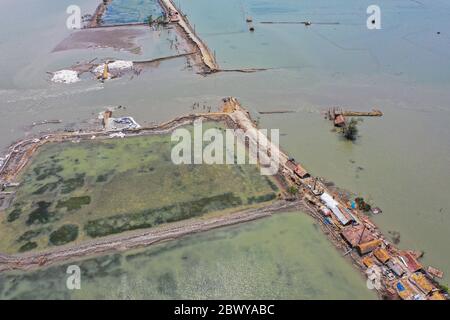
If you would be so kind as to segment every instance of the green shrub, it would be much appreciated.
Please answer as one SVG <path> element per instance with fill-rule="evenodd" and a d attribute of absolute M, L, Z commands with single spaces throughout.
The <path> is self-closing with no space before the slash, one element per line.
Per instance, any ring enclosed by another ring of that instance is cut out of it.
<path fill-rule="evenodd" d="M 78 227 L 79 226 L 70 224 L 68 225 L 64 225 L 57 230 L 51 233 L 49 237 L 49 240 L 50 244 L 55 245 L 61 245 L 74 241 L 78 236 Z"/>
<path fill-rule="evenodd" d="M 19 248 L 19 252 L 24 252 L 29 251 L 34 249 L 38 246 L 36 242 L 28 242 L 26 243 Z"/>

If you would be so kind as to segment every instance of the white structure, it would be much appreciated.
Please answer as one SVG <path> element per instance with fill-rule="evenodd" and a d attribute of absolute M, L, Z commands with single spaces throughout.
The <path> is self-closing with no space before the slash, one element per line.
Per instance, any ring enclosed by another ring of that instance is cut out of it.
<path fill-rule="evenodd" d="M 334 198 L 329 194 L 325 192 L 320 196 L 320 198 L 324 203 L 331 211 L 334 215 L 340 222 L 342 225 L 346 225 L 355 220 L 355 219 L 352 214 L 348 212 L 348 210 L 343 211 L 339 208 L 339 204 L 336 200 L 332 199 Z M 345 211 L 347 211 L 347 214 L 345 214 Z"/>
<path fill-rule="evenodd" d="M 320 198 L 331 211 L 333 208 L 338 206 L 338 202 L 334 200 L 332 196 L 329 194 L 325 192 L 320 196 Z"/>

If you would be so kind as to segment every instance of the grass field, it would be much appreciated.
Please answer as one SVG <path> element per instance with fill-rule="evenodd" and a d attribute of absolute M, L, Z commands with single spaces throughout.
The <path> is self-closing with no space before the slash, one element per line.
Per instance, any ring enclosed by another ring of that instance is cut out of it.
<path fill-rule="evenodd" d="M 170 135 L 160 135 L 89 141 L 45 144 L 20 177 L 21 185 L 12 206 L 5 212 L 0 214 L 0 252 L 10 253 L 44 249 L 51 246 L 114 234 L 126 231 L 153 227 L 158 225 L 257 204 L 275 199 L 279 189 L 271 179 L 260 175 L 258 167 L 251 165 L 174 165 L 170 157 L 173 144 L 170 140 Z"/>

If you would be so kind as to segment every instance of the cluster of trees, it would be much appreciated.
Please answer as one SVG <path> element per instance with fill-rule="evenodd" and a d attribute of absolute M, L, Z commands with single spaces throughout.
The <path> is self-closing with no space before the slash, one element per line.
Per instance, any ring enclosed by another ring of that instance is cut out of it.
<path fill-rule="evenodd" d="M 154 25 L 157 25 L 165 23 L 166 19 L 165 15 L 159 16 L 155 18 L 154 19 L 153 15 L 149 15 L 146 20 L 145 23 L 147 23 L 150 27 Z"/>
<path fill-rule="evenodd" d="M 352 118 L 348 124 L 343 128 L 342 133 L 345 139 L 352 141 L 354 141 L 357 139 L 358 135 L 358 123 L 362 120 Z"/>
<path fill-rule="evenodd" d="M 371 205 L 365 202 L 363 198 L 361 197 L 359 197 L 355 199 L 355 203 L 356 203 L 358 209 L 363 211 L 365 212 L 369 212 L 371 209 Z"/>

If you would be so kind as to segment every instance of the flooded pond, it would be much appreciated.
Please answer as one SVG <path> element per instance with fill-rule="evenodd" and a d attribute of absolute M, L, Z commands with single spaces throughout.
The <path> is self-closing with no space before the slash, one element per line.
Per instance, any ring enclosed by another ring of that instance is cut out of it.
<path fill-rule="evenodd" d="M 361 275 L 340 256 L 309 217 L 299 212 L 275 215 L 275 216 L 237 226 L 206 232 L 141 250 L 95 258 L 76 263 L 81 269 L 81 290 L 70 291 L 66 289 L 67 265 L 58 266 L 37 272 L 0 274 L 0 299 L 207 299 L 373 299 L 377 296 L 367 288 Z"/>
<path fill-rule="evenodd" d="M 102 18 L 102 25 L 111 25 L 135 23 L 143 23 L 148 21 L 149 16 L 153 16 L 155 18 L 162 15 L 163 11 L 157 0 L 113 0 L 107 7 L 106 11 Z"/>
<path fill-rule="evenodd" d="M 279 190 L 273 178 L 261 175 L 256 165 L 216 165 L 174 164 L 171 157 L 172 148 L 176 143 L 171 141 L 171 134 L 110 139 L 45 144 L 19 179 L 20 184 L 12 205 L 5 213 L 0 212 L 0 228 L 2 235 L 1 252 L 21 252 L 90 239 L 138 229 L 142 229 L 202 216 L 209 213 L 252 206 L 277 199 Z M 204 123 L 204 128 L 225 129 L 221 123 Z M 193 131 L 193 126 L 185 126 L 189 130 Z"/>

